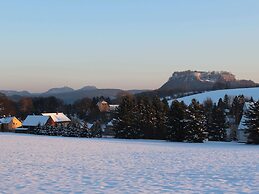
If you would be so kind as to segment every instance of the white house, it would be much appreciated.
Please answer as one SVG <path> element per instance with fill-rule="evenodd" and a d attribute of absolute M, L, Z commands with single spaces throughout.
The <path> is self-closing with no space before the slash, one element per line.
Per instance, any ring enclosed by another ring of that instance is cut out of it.
<path fill-rule="evenodd" d="M 60 125 L 67 126 L 71 121 L 65 114 L 61 113 L 42 113 L 43 116 L 47 116 L 51 117 L 51 118 L 54 123 L 51 124 L 55 126 Z"/>
<path fill-rule="evenodd" d="M 51 118 L 49 116 L 37 115 L 28 115 L 24 121 L 23 122 L 23 127 L 33 128 L 39 126 L 45 126 L 47 124 L 51 124 Z"/>
<path fill-rule="evenodd" d="M 240 123 L 237 130 L 237 138 L 238 142 L 242 143 L 246 143 L 247 141 L 248 134 L 244 132 L 246 132 L 245 120 L 246 122 L 247 118 L 245 117 L 245 113 L 249 110 L 250 106 L 254 103 L 248 102 L 247 101 L 244 105 L 243 110 L 243 115 L 241 119 Z"/>

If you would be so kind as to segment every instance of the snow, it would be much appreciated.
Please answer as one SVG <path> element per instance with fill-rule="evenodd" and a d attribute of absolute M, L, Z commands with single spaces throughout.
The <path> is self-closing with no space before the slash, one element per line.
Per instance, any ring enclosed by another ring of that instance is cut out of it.
<path fill-rule="evenodd" d="M 224 193 L 259 193 L 258 183 L 259 179 L 259 146 L 255 146 L 233 143 L 215 143 L 193 144 L 146 140 L 89 139 L 70 138 L 39 136 L 15 134 L 0 133 L 0 145 L 1 149 L 0 160 L 0 186 L 2 194 L 9 193 Z"/>
<path fill-rule="evenodd" d="M 213 102 L 219 102 L 217 101 L 221 98 L 223 99 L 226 94 L 233 97 L 236 96 L 241 95 L 243 94 L 244 96 L 249 98 L 253 96 L 254 100 L 259 100 L 259 87 L 254 87 L 256 88 L 249 88 L 231 89 L 221 90 L 211 91 L 193 95 L 188 96 L 176 99 L 179 101 L 183 101 L 187 104 L 190 104 L 193 98 L 194 99 L 198 100 L 201 103 L 205 101 L 206 99 L 211 98 Z M 168 102 L 170 106 L 172 102 L 172 100 L 169 100 Z"/>
<path fill-rule="evenodd" d="M 46 116 L 50 116 L 55 123 L 60 122 L 69 122 L 71 121 L 67 116 L 62 113 L 42 113 L 42 115 Z"/>
<path fill-rule="evenodd" d="M 49 116 L 35 115 L 28 115 L 24 121 L 23 124 L 23 126 L 39 126 L 37 125 L 44 126 L 46 124 L 49 119 Z"/>
<path fill-rule="evenodd" d="M 91 129 L 93 125 L 94 124 L 88 123 L 87 124 L 88 129 Z"/>
<path fill-rule="evenodd" d="M 8 124 L 15 118 L 13 117 L 4 117 L 6 118 L 1 118 L 0 121 L 0 123 L 4 124 Z"/>

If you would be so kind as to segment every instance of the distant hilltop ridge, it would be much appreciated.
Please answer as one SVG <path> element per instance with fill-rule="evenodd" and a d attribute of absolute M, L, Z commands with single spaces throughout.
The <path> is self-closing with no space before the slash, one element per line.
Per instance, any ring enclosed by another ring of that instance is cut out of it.
<path fill-rule="evenodd" d="M 65 87 L 56 88 L 52 88 L 45 92 L 41 93 L 31 93 L 27 91 L 2 90 L 0 90 L 0 96 L 2 92 L 2 94 L 4 94 L 12 99 L 16 101 L 20 100 L 23 97 L 48 97 L 53 96 L 62 100 L 66 103 L 69 104 L 86 97 L 90 98 L 104 96 L 104 97 L 108 97 L 112 99 L 117 98 L 117 96 L 122 95 L 127 93 L 132 95 L 140 93 L 147 91 L 148 90 L 132 90 L 112 89 L 100 89 L 94 86 L 86 86 L 76 90 L 70 87 L 64 86 Z"/>
<path fill-rule="evenodd" d="M 162 86 L 159 90 L 173 90 L 179 92 L 192 92 L 196 91 L 215 90 L 220 89 L 237 88 L 250 87 L 254 87 L 258 86 L 258 84 L 250 80 L 237 80 L 235 76 L 231 73 L 226 71 L 196 71 L 186 70 L 188 71 L 184 71 L 174 72 L 167 82 L 163 85 Z"/>

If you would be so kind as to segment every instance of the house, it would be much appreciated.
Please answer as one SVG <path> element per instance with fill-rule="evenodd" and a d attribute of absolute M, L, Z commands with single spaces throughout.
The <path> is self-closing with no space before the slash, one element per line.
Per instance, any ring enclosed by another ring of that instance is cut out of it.
<path fill-rule="evenodd" d="M 234 116 L 230 115 L 227 115 L 226 118 L 226 123 L 228 127 L 227 126 L 226 133 L 226 141 L 234 141 L 232 140 L 236 141 L 237 139 L 237 131 L 238 125 L 236 123 Z"/>
<path fill-rule="evenodd" d="M 38 126 L 44 126 L 48 124 L 51 125 L 51 123 L 53 123 L 52 119 L 50 118 L 52 117 L 40 115 L 28 115 L 24 121 L 23 124 L 23 128 L 33 129 L 37 127 Z"/>
<path fill-rule="evenodd" d="M 109 106 L 108 102 L 104 101 L 101 101 L 97 103 L 98 109 L 99 107 L 100 112 L 109 112 L 110 109 Z"/>
<path fill-rule="evenodd" d="M 0 131 L 5 132 L 14 132 L 16 128 L 20 127 L 21 125 L 22 127 L 22 122 L 15 117 L 3 117 L 5 118 L 1 118 L 0 121 Z"/>
<path fill-rule="evenodd" d="M 101 101 L 97 103 L 98 109 L 99 107 L 100 112 L 115 112 L 119 106 L 120 105 L 111 105 L 107 102 L 105 101 Z"/>
<path fill-rule="evenodd" d="M 249 109 L 252 104 L 251 102 L 245 102 L 243 109 L 243 115 L 241 119 L 240 123 L 237 130 L 237 139 L 239 143 L 246 143 L 247 141 L 248 134 L 246 132 L 245 134 L 246 130 L 245 122 L 247 119 L 245 115 L 245 114 Z"/>
<path fill-rule="evenodd" d="M 51 124 L 53 126 L 62 126 L 60 125 L 67 127 L 68 124 L 72 122 L 71 121 L 65 114 L 61 113 L 42 113 L 43 116 L 48 116 L 52 119 Z"/>
<path fill-rule="evenodd" d="M 103 134 L 104 137 L 114 137 L 115 136 L 114 127 L 114 123 L 113 125 L 114 120 L 111 120 L 111 121 L 107 123 L 104 131 Z"/>
<path fill-rule="evenodd" d="M 115 112 L 119 107 L 119 105 L 109 105 L 109 107 L 111 112 Z"/>

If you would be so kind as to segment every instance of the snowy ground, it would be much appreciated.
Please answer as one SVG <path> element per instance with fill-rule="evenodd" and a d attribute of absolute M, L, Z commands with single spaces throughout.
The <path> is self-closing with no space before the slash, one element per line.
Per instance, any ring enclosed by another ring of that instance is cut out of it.
<path fill-rule="evenodd" d="M 188 106 L 192 101 L 192 99 L 195 99 L 202 103 L 209 98 L 214 102 L 217 103 L 220 98 L 224 99 L 224 97 L 226 94 L 230 97 L 234 97 L 239 95 L 243 95 L 248 98 L 254 97 L 253 98 L 255 101 L 259 100 L 259 87 L 254 87 L 256 88 L 243 88 L 233 89 L 219 90 L 211 91 L 193 95 L 188 96 L 180 98 L 178 98 L 178 101 L 184 101 Z M 172 100 L 169 100 L 168 102 L 170 106 L 172 102 Z"/>
<path fill-rule="evenodd" d="M 93 139 L 87 139 L 52 137 L 36 136 L 0 133 L 0 193 L 97 193 L 224 193 L 259 193 L 259 146 L 255 146 L 235 143 L 215 143 L 195 144 L 173 143 L 159 141 L 137 140 Z"/>

